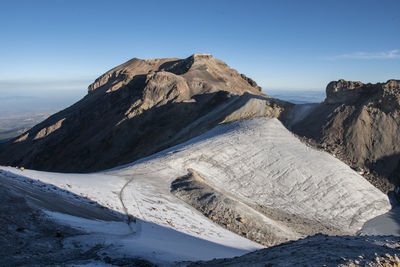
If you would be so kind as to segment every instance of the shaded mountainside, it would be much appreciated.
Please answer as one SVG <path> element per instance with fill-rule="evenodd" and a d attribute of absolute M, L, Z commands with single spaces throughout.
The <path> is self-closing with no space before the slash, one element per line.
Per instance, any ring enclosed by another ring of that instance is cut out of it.
<path fill-rule="evenodd" d="M 307 114 L 295 122 L 289 124 L 289 128 L 298 135 L 313 144 L 330 152 L 350 166 L 358 170 L 373 184 L 385 192 L 392 190 L 394 184 L 400 184 L 399 172 L 400 168 L 400 80 L 390 80 L 386 83 L 368 84 L 340 80 L 329 83 L 326 89 L 327 96 L 324 102 L 311 108 L 308 106 Z"/>
<path fill-rule="evenodd" d="M 75 172 L 87 172 L 110 168 L 133 161 L 189 139 L 206 131 L 221 123 L 256 116 L 282 117 L 286 114 L 285 110 L 290 104 L 271 98 L 263 94 L 260 87 L 252 80 L 230 68 L 223 62 L 207 54 L 195 54 L 185 59 L 174 58 L 143 60 L 135 58 L 109 71 L 97 79 L 88 89 L 88 95 L 72 106 L 52 116 L 20 136 L 0 146 L 0 164 L 50 171 Z"/>

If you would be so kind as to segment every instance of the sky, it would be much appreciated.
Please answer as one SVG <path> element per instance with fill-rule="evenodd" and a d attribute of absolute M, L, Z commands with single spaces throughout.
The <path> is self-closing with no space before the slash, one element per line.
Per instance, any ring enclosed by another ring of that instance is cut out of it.
<path fill-rule="evenodd" d="M 0 96 L 17 96 L 21 95 L 44 96 L 55 95 L 79 98 L 86 94 L 87 86 L 102 73 L 134 57 L 143 58 L 177 57 L 185 58 L 194 53 L 208 53 L 226 62 L 229 66 L 254 79 L 268 94 L 268 90 L 324 90 L 328 82 L 339 79 L 358 80 L 365 82 L 381 82 L 391 79 L 400 79 L 400 0 L 349 0 L 299 1 L 295 0 L 257 1 L 253 0 L 239 1 L 234 0 L 192 1 L 165 0 L 161 1 L 85 0 L 35 0 L 0 0 Z"/>

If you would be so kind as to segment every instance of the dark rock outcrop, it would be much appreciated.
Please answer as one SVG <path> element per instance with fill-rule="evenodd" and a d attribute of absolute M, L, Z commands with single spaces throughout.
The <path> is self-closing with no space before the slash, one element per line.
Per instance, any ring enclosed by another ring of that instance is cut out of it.
<path fill-rule="evenodd" d="M 400 261 L 397 256 L 400 245 L 397 237 L 389 236 L 331 236 L 319 234 L 295 241 L 272 247 L 263 249 L 237 257 L 224 259 L 216 259 L 209 261 L 194 262 L 188 265 L 190 267 L 198 267 L 202 266 L 213 267 L 221 267 L 225 266 L 234 267 L 250 266 L 255 267 L 282 266 L 398 266 Z"/>
<path fill-rule="evenodd" d="M 318 105 L 306 116 L 290 127 L 296 134 L 318 147 L 322 148 L 333 154 L 350 166 L 362 173 L 368 180 L 383 191 L 387 192 L 393 189 L 393 184 L 400 184 L 398 177 L 395 172 L 400 160 L 400 80 L 390 80 L 385 83 L 369 84 L 339 80 L 328 84 L 326 91 L 327 96 L 324 102 Z"/>
<path fill-rule="evenodd" d="M 171 185 L 171 193 L 198 210 L 204 215 L 216 223 L 235 233 L 243 236 L 258 243 L 268 246 L 279 244 L 288 241 L 288 238 L 282 238 L 282 233 L 276 234 L 280 228 L 275 228 L 270 225 L 265 223 L 263 214 L 259 213 L 240 201 L 226 195 L 208 184 L 196 171 L 189 169 L 188 174 L 173 181 Z"/>
<path fill-rule="evenodd" d="M 103 74 L 88 87 L 88 95 L 72 106 L 56 114 L 14 139 L 0 146 L 0 164 L 50 171 L 73 172 L 87 172 L 105 169 L 128 163 L 189 139 L 204 132 L 220 123 L 255 116 L 284 116 L 288 104 L 271 98 L 263 94 L 255 82 L 230 68 L 223 62 L 207 54 L 195 54 L 185 59 L 170 58 L 143 60 L 135 58 Z"/>
<path fill-rule="evenodd" d="M 171 193 L 195 208 L 211 220 L 225 228 L 239 235 L 266 246 L 276 245 L 303 237 L 320 233 L 332 235 L 338 235 L 346 233 L 343 230 L 327 225 L 322 222 L 303 218 L 297 215 L 287 213 L 281 210 L 259 205 L 253 205 L 249 204 L 229 193 L 218 189 L 210 184 L 197 172 L 193 169 L 188 168 L 188 174 L 174 180 L 171 184 Z"/>

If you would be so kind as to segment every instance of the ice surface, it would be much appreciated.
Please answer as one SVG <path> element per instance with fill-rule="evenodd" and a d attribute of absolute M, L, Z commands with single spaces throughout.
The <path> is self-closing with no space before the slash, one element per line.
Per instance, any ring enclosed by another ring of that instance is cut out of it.
<path fill-rule="evenodd" d="M 318 151 L 303 144 L 276 119 L 256 118 L 218 126 L 210 131 L 187 142 L 130 164 L 102 172 L 87 174 L 66 174 L 42 172 L 29 170 L 22 171 L 9 167 L 1 167 L 3 172 L 12 173 L 51 184 L 95 201 L 104 206 L 122 213 L 127 213 L 138 219 L 136 223 L 131 222 L 129 227 L 120 222 L 116 223 L 89 220 L 68 215 L 48 212 L 49 215 L 68 224 L 86 229 L 91 237 L 81 241 L 91 243 L 102 240 L 115 245 L 115 252 L 135 256 L 142 256 L 157 261 L 194 260 L 236 256 L 260 248 L 258 244 L 232 233 L 209 220 L 195 209 L 178 199 L 170 193 L 171 182 L 178 177 L 186 174 L 189 167 L 200 173 L 208 184 L 244 203 L 252 205 L 259 205 L 327 224 L 346 233 L 356 233 L 366 221 L 388 211 L 390 206 L 387 196 L 382 193 L 349 167 L 326 152 Z M 291 228 L 286 233 L 288 237 L 297 237 Z M 270 219 L 269 224 L 286 229 Z M 68 197 L 65 192 L 59 191 L 63 196 Z"/>

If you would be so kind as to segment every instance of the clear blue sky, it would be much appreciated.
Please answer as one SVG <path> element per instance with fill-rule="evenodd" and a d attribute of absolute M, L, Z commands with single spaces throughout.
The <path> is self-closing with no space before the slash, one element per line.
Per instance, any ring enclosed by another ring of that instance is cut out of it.
<path fill-rule="evenodd" d="M 81 90 L 84 94 L 88 84 L 105 71 L 133 57 L 145 58 L 172 57 L 184 58 L 194 53 L 201 52 L 211 53 L 232 67 L 256 80 L 265 90 L 272 89 L 324 89 L 329 81 L 341 78 L 366 82 L 386 81 L 391 78 L 400 79 L 400 0 L 352 1 L 327 0 L 303 1 L 292 0 L 258 1 L 215 0 L 211 1 L 135 1 L 35 0 L 0 0 L 0 92 L 10 91 L 41 92 L 46 89 L 56 90 Z"/>

